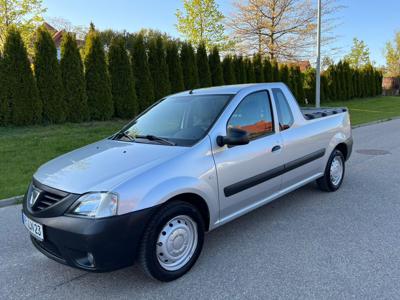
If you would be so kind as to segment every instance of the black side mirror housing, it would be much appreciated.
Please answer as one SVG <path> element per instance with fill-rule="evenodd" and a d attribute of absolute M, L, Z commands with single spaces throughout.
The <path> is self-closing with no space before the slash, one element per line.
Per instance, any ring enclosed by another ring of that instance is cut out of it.
<path fill-rule="evenodd" d="M 217 139 L 217 145 L 221 147 L 225 145 L 231 146 L 244 145 L 249 143 L 249 135 L 247 131 L 237 128 L 232 127 L 228 129 L 228 133 L 227 136 L 218 136 Z"/>

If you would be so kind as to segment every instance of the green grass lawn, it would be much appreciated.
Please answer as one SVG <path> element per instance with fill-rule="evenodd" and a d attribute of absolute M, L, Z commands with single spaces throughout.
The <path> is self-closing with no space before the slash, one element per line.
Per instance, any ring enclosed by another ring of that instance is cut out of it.
<path fill-rule="evenodd" d="M 39 126 L 15 128 L 0 128 L 0 199 L 20 195 L 24 193 L 31 179 L 32 175 L 39 166 L 45 162 L 59 155 L 74 149 L 106 137 L 121 128 L 127 121 L 116 120 L 116 121 L 86 123 L 78 124 L 69 124 L 46 126 Z M 400 97 L 377 97 L 368 99 L 357 99 L 349 101 L 339 102 L 331 102 L 323 103 L 323 106 L 347 106 L 350 110 L 352 124 L 355 125 L 400 116 Z"/>
<path fill-rule="evenodd" d="M 357 125 L 374 121 L 390 119 L 391 118 L 400 116 L 400 97 L 390 96 L 383 97 L 379 97 L 360 99 L 354 99 L 349 101 L 335 102 L 326 102 L 321 105 L 324 106 L 330 106 L 334 107 L 339 106 L 345 106 L 349 108 L 350 112 L 351 119 L 352 125 Z"/>
<path fill-rule="evenodd" d="M 59 125 L 26 127 L 16 128 L 0 128 L 0 199 L 2 199 L 22 194 L 25 192 L 34 172 L 40 165 L 53 158 L 59 155 L 95 141 L 102 139 L 115 132 L 128 122 L 127 121 L 114 121 Z"/>

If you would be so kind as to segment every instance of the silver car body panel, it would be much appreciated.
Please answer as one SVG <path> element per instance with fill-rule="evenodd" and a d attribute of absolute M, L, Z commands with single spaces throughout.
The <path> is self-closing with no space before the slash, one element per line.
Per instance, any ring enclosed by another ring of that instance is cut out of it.
<path fill-rule="evenodd" d="M 348 112 L 340 113 L 313 120 L 306 120 L 288 88 L 283 83 L 266 83 L 228 86 L 194 90 L 194 94 L 230 94 L 234 95 L 224 111 L 206 136 L 192 147 L 186 147 L 127 142 L 105 139 L 63 155 L 41 166 L 33 177 L 43 184 L 67 192 L 81 194 L 97 191 L 111 191 L 119 195 L 118 214 L 123 214 L 159 205 L 180 194 L 195 194 L 203 199 L 208 206 L 210 217 L 209 230 L 215 228 L 322 176 L 330 154 L 337 145 L 351 138 L 351 128 Z M 216 142 L 217 136 L 227 134 L 226 125 L 231 115 L 244 97 L 251 93 L 263 90 L 269 91 L 276 133 L 253 140 L 247 145 L 232 147 L 219 147 Z M 280 132 L 274 99 L 271 89 L 280 88 L 288 101 L 294 117 L 294 123 L 290 129 Z M 226 188 L 256 175 L 296 163 L 296 168 L 282 172 L 270 179 L 232 194 L 226 194 Z M 272 152 L 272 147 L 278 145 L 282 148 L 278 151 Z M 314 155 L 310 161 L 301 165 L 301 161 L 308 160 L 310 154 Z M 184 95 L 189 92 L 178 93 Z"/>

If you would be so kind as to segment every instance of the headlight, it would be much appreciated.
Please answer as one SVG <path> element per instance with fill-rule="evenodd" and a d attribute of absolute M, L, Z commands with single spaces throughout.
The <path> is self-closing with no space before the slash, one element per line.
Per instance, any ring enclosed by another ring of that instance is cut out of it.
<path fill-rule="evenodd" d="M 93 218 L 102 218 L 116 215 L 118 206 L 118 197 L 115 193 L 100 192 L 98 193 L 91 193 L 85 194 L 79 198 L 71 208 L 69 214 L 78 215 Z"/>

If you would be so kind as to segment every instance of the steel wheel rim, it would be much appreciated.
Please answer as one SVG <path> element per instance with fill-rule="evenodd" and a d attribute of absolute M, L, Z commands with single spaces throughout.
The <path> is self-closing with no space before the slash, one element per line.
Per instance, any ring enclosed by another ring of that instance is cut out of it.
<path fill-rule="evenodd" d="M 336 186 L 339 184 L 342 179 L 343 175 L 344 168 L 343 167 L 343 161 L 341 157 L 336 155 L 332 161 L 330 168 L 330 179 L 332 184 Z"/>
<path fill-rule="evenodd" d="M 159 234 L 156 245 L 156 253 L 158 261 L 162 268 L 169 271 L 175 271 L 185 266 L 192 257 L 197 247 L 198 241 L 197 224 L 193 219 L 186 215 L 181 215 L 175 217 L 166 223 Z"/>

